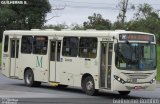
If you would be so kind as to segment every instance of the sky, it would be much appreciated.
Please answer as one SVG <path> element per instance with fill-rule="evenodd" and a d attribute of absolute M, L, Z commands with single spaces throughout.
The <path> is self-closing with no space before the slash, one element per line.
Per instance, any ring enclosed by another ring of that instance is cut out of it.
<path fill-rule="evenodd" d="M 75 24 L 83 24 L 84 21 L 88 21 L 88 16 L 94 15 L 92 14 L 95 13 L 99 13 L 104 17 L 102 18 L 108 19 L 112 22 L 116 21 L 119 13 L 119 9 L 118 4 L 120 0 L 49 0 L 50 3 L 52 7 L 52 11 L 49 13 L 47 15 L 46 19 L 47 21 L 45 25 L 49 25 L 51 24 L 53 25 L 65 23 L 66 25 L 70 25 L 74 23 Z M 147 3 L 151 5 L 155 10 L 160 10 L 160 0 L 129 0 L 129 7 L 134 4 L 136 6 L 138 6 L 140 4 Z M 127 17 L 126 20 L 129 21 L 133 16 L 136 11 L 134 11 L 130 9 L 128 9 L 126 16 Z M 54 10 L 58 8 L 59 10 Z"/>

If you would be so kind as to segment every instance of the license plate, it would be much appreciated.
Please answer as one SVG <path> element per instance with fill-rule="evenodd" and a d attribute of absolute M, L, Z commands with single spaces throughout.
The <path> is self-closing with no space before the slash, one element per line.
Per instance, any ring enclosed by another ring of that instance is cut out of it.
<path fill-rule="evenodd" d="M 142 87 L 140 86 L 135 86 L 134 88 L 135 90 L 142 89 Z"/>

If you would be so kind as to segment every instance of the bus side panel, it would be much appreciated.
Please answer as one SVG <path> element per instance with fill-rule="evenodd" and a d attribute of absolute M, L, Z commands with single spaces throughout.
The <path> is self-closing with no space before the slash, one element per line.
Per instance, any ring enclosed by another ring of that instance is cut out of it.
<path fill-rule="evenodd" d="M 63 57 L 63 62 L 61 62 L 61 67 L 59 64 L 59 68 L 57 67 L 58 74 L 60 74 L 60 83 L 73 86 L 79 86 L 79 87 L 81 86 L 81 82 L 80 69 L 80 61 L 79 61 L 80 59 L 76 57 Z"/>
<path fill-rule="evenodd" d="M 22 42 L 21 38 L 23 37 L 19 36 L 19 47 L 18 58 L 16 60 L 16 67 L 15 76 L 19 77 L 17 78 L 19 79 L 23 79 L 24 78 L 23 73 L 24 70 L 23 70 L 21 66 L 22 66 L 24 60 L 25 61 L 28 62 L 22 58 L 21 57 L 21 42 L 22 44 L 21 40 Z"/>
<path fill-rule="evenodd" d="M 48 56 L 46 55 L 40 55 L 26 54 L 22 54 L 20 55 L 20 59 L 21 65 L 20 63 L 20 68 L 21 72 L 20 70 L 21 75 L 20 78 L 24 78 L 24 73 L 25 69 L 29 68 L 33 71 L 34 75 L 34 77 L 35 81 L 48 82 L 48 70 L 49 72 L 48 67 L 48 62 L 49 64 L 48 60 Z"/>
<path fill-rule="evenodd" d="M 33 58 L 34 58 L 33 61 L 34 65 L 33 63 L 34 70 L 33 70 L 35 74 L 34 73 L 35 81 L 48 82 L 49 78 L 49 65 L 48 54 L 46 55 L 34 55 Z"/>
<path fill-rule="evenodd" d="M 81 67 L 80 73 L 84 75 L 84 74 L 88 73 L 92 76 L 94 80 L 96 90 L 97 89 L 99 89 L 99 75 L 100 61 L 99 62 L 100 58 L 100 42 L 98 42 L 97 45 L 97 54 L 96 58 L 81 58 L 80 61 L 81 62 L 80 65 L 81 66 L 80 69 Z M 86 59 L 90 59 L 91 60 L 86 60 Z"/>

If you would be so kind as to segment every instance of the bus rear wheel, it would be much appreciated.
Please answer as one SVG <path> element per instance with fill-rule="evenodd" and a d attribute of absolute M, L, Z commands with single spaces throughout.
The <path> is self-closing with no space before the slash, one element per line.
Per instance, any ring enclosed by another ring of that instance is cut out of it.
<path fill-rule="evenodd" d="M 120 95 L 126 96 L 129 95 L 130 91 L 118 91 Z"/>
<path fill-rule="evenodd" d="M 88 78 L 87 76 L 83 82 L 83 88 L 82 86 L 83 90 L 83 92 L 84 90 L 87 95 L 91 95 L 92 96 L 97 95 L 98 91 L 98 90 L 95 89 L 95 84 L 93 78 L 90 76 L 88 76 Z"/>
<path fill-rule="evenodd" d="M 24 81 L 26 85 L 26 86 L 31 87 L 38 87 L 42 84 L 40 83 L 42 82 L 34 81 L 34 75 L 32 70 L 30 69 L 26 71 L 25 72 L 24 77 Z"/>

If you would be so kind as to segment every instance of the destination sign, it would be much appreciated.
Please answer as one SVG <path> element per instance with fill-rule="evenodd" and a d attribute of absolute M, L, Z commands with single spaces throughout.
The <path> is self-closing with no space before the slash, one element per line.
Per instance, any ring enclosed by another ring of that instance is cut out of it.
<path fill-rule="evenodd" d="M 125 40 L 138 41 L 147 41 L 154 42 L 154 36 L 150 35 L 136 34 L 120 34 L 119 36 L 119 40 L 124 41 Z"/>
<path fill-rule="evenodd" d="M 45 41 L 46 39 L 46 37 L 44 36 L 35 36 L 37 41 Z"/>

